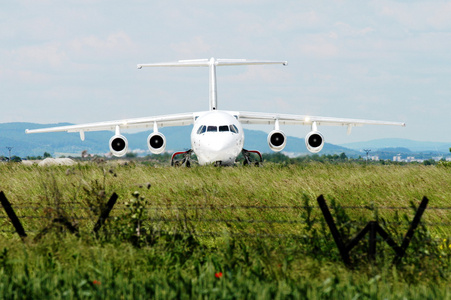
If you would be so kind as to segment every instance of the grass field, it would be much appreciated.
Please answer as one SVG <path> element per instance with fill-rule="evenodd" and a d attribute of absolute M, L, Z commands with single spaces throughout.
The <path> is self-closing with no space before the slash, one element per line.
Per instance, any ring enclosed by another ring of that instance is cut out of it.
<path fill-rule="evenodd" d="M 182 168 L 154 167 L 131 163 L 125 165 L 85 163 L 72 167 L 41 167 L 10 164 L 0 165 L 0 188 L 15 208 L 29 236 L 22 242 L 7 219 L 2 219 L 0 247 L 0 295 L 4 298 L 117 298 L 121 299 L 152 298 L 261 298 L 382 299 L 451 299 L 451 223 L 451 168 L 437 166 L 330 164 L 311 163 L 297 166 L 268 164 L 260 168 L 226 168 L 204 167 Z M 344 238 L 352 238 L 368 221 L 377 220 L 399 245 L 415 213 L 413 206 L 418 206 L 423 196 L 427 196 L 430 202 L 405 258 L 395 267 L 391 263 L 395 253 L 380 240 L 375 262 L 367 257 L 368 244 L 363 242 L 351 252 L 353 269 L 345 267 L 315 201 L 321 193 L 325 197 Z M 103 207 L 114 191 L 120 196 L 107 223 L 96 237 L 91 231 Z M 64 216 L 80 229 L 78 237 L 51 221 L 58 216 Z"/>

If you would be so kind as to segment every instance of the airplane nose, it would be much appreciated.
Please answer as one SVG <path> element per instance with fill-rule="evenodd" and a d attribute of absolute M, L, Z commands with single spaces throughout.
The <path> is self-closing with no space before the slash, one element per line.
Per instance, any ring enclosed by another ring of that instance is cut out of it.
<path fill-rule="evenodd" d="M 207 162 L 211 163 L 220 161 L 223 163 L 228 164 L 233 163 L 236 158 L 240 152 L 242 147 L 238 146 L 235 138 L 227 133 L 218 133 L 215 137 L 211 136 L 206 143 L 202 145 L 203 149 L 203 159 Z"/>
<path fill-rule="evenodd" d="M 214 138 L 210 139 L 207 145 L 206 145 L 209 149 L 211 151 L 218 152 L 223 151 L 233 146 L 234 145 L 232 137 L 223 135 L 219 135 Z"/>

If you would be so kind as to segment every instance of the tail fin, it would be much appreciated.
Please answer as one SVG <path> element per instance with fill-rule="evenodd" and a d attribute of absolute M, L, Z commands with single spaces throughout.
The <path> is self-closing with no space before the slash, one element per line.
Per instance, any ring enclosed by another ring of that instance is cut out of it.
<path fill-rule="evenodd" d="M 145 64 L 138 64 L 136 68 L 140 69 L 143 67 L 209 67 L 209 94 L 210 110 L 217 110 L 217 96 L 216 73 L 216 66 L 226 66 L 249 65 L 258 65 L 273 64 L 277 64 L 288 65 L 287 61 L 264 61 L 241 59 L 219 59 L 211 58 L 209 59 L 181 60 L 174 62 L 161 63 Z"/>

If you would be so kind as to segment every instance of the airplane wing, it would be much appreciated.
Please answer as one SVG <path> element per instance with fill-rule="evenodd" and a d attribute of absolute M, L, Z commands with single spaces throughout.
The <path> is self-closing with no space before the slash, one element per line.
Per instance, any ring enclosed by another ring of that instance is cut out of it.
<path fill-rule="evenodd" d="M 83 140 L 84 138 L 84 132 L 91 131 L 113 130 L 135 128 L 149 128 L 175 126 L 181 126 L 193 124 L 197 114 L 193 113 L 186 113 L 182 114 L 175 114 L 159 116 L 139 118 L 128 119 L 111 121 L 91 123 L 47 128 L 28 130 L 24 131 L 28 134 L 35 133 L 58 132 L 79 132 Z"/>
<path fill-rule="evenodd" d="M 248 112 L 238 112 L 236 114 L 242 124 L 275 124 L 277 120 L 280 125 L 311 125 L 315 122 L 317 126 L 323 125 L 336 126 L 348 126 L 348 128 L 366 125 L 382 125 L 405 126 L 405 123 L 399 122 L 378 121 L 372 120 L 353 119 L 312 116 L 302 115 L 282 114 L 270 113 Z"/>

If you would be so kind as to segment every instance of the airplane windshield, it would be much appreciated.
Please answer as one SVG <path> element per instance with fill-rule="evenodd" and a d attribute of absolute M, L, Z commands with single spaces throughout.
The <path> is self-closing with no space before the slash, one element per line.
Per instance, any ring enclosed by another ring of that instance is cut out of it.
<path fill-rule="evenodd" d="M 206 132 L 218 132 L 218 126 L 208 125 L 210 126 L 202 125 L 198 128 L 197 133 L 198 134 L 202 134 Z M 231 124 L 233 125 L 220 125 L 219 128 L 219 132 L 231 132 L 237 134 L 239 131 L 235 124 Z"/>
<path fill-rule="evenodd" d="M 200 126 L 197 132 L 197 134 L 200 134 L 205 133 L 206 129 L 206 127 L 207 126 L 203 125 L 201 126 Z"/>
<path fill-rule="evenodd" d="M 230 126 L 230 131 L 234 133 L 238 133 L 238 128 L 233 124 L 231 125 Z"/>
<path fill-rule="evenodd" d="M 208 132 L 217 132 L 217 126 L 208 126 L 207 131 Z"/>

